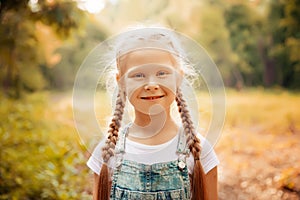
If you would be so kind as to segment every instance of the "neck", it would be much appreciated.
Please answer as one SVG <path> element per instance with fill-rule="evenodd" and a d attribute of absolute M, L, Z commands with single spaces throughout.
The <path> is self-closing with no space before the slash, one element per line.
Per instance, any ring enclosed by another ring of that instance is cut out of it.
<path fill-rule="evenodd" d="M 129 134 L 129 138 L 130 138 L 136 141 L 139 141 L 146 144 L 156 144 L 167 141 L 171 138 L 175 136 L 177 133 L 178 128 L 176 124 L 170 115 L 170 113 L 169 109 L 165 111 L 158 113 L 154 115 L 151 115 L 139 112 L 140 111 L 135 111 L 135 118 L 134 123 L 130 128 Z"/>
<path fill-rule="evenodd" d="M 167 109 L 162 111 L 154 114 L 147 114 L 140 112 L 137 110 L 135 110 L 135 117 L 134 124 L 141 127 L 146 128 L 153 125 L 158 126 L 163 126 L 170 121 L 173 121 L 171 116 L 170 115 L 170 108 Z"/>

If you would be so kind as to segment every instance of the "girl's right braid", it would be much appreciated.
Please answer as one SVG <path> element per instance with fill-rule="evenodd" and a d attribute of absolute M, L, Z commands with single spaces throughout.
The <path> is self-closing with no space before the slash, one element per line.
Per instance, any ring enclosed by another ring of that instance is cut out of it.
<path fill-rule="evenodd" d="M 191 153 L 193 154 L 194 160 L 194 167 L 191 184 L 192 188 L 192 200 L 206 200 L 207 198 L 207 194 L 205 184 L 205 175 L 202 166 L 200 162 L 200 156 L 201 150 L 200 141 L 198 137 L 196 136 L 196 132 L 188 110 L 186 102 L 183 98 L 183 96 L 181 91 L 178 87 L 175 100 L 176 99 L 177 104 L 182 121 L 183 127 L 187 138 L 186 141 Z"/>
<path fill-rule="evenodd" d="M 122 117 L 124 109 L 125 104 L 123 100 L 124 99 L 122 95 L 121 91 L 119 91 L 116 102 L 116 105 L 112 120 L 109 126 L 108 135 L 108 137 L 104 146 L 102 149 L 102 157 L 104 162 L 103 162 L 100 173 L 99 178 L 96 184 L 97 184 L 98 190 L 98 194 L 96 198 L 98 200 L 109 200 L 110 196 L 110 180 L 108 168 L 107 164 L 110 158 L 114 155 L 114 151 L 116 143 L 117 142 L 119 129 L 121 126 Z"/>
<path fill-rule="evenodd" d="M 124 109 L 125 103 L 124 104 L 123 99 L 121 96 L 120 91 L 117 97 L 116 104 L 116 105 L 112 120 L 109 126 L 108 135 L 105 145 L 102 150 L 102 155 L 104 163 L 107 163 L 112 156 L 114 155 L 114 151 L 116 143 L 117 142 L 119 129 L 121 125 L 122 117 Z"/>

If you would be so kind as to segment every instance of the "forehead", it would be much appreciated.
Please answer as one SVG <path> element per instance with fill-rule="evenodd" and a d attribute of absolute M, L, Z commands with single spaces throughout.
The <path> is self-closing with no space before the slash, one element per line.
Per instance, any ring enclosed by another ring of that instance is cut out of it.
<path fill-rule="evenodd" d="M 130 69 L 137 66 L 154 63 L 156 64 L 172 66 L 176 67 L 177 66 L 176 61 L 172 54 L 166 51 L 157 49 L 142 49 L 144 50 L 139 50 L 133 51 L 124 55 L 120 58 L 120 69 L 121 73 L 125 73 Z"/>

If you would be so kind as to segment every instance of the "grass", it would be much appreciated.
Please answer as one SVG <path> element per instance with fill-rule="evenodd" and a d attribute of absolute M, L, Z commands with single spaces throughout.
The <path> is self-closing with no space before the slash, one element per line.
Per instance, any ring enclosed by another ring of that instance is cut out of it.
<path fill-rule="evenodd" d="M 226 127 L 244 127 L 250 129 L 256 129 L 261 132 L 270 132 L 273 134 L 294 134 L 300 130 L 300 112 L 298 108 L 300 101 L 300 93 L 294 93 L 282 90 L 276 90 L 252 89 L 244 91 L 238 92 L 230 90 L 227 91 L 227 108 Z"/>

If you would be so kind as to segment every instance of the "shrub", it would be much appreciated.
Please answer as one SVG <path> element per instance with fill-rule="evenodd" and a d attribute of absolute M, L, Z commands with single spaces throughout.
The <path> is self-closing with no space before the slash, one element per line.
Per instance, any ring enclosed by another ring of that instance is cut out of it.
<path fill-rule="evenodd" d="M 74 128 L 63 124 L 57 119 L 51 115 L 51 109 L 47 105 L 47 96 L 46 92 L 27 96 L 20 100 L 13 100 L 0 96 L 0 194 L 0 199 L 88 199 L 89 196 L 86 188 L 91 188 L 90 184 L 87 180 L 88 176 L 88 170 L 85 166 L 86 160 L 77 141 L 71 136 L 75 136 Z"/>

